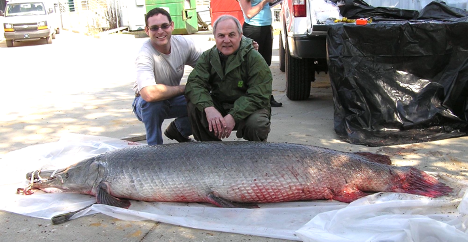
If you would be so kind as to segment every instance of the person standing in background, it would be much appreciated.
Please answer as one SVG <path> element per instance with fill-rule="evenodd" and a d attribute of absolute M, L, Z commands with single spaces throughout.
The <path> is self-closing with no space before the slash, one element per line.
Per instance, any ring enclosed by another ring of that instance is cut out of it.
<path fill-rule="evenodd" d="M 272 51 L 273 38 L 272 27 L 272 15 L 270 7 L 270 3 L 275 1 L 273 0 L 238 0 L 243 13 L 244 18 L 243 31 L 244 36 L 252 39 L 257 42 L 258 42 L 259 46 L 258 50 L 265 60 L 269 67 L 271 65 Z M 270 97 L 270 103 L 272 107 L 281 107 L 283 103 L 278 103 L 274 98 L 272 94 Z"/>

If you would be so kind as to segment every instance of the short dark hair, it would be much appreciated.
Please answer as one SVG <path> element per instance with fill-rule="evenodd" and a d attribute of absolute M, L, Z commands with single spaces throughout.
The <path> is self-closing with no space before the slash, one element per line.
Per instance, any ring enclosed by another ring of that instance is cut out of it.
<path fill-rule="evenodd" d="M 168 19 L 170 24 L 172 21 L 170 14 L 164 9 L 162 8 L 154 8 L 147 13 L 145 17 L 145 23 L 147 27 L 148 25 L 148 19 L 153 16 L 155 15 L 162 14 L 166 16 Z"/>

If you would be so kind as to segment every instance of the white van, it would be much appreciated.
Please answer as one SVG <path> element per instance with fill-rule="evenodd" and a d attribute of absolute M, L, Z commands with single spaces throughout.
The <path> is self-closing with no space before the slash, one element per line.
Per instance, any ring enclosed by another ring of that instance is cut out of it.
<path fill-rule="evenodd" d="M 50 1 L 43 1 L 13 0 L 7 2 L 4 14 L 4 34 L 7 46 L 12 48 L 14 41 L 23 41 L 43 39 L 50 45 L 55 38 L 55 34 L 60 33 L 60 17 L 58 13 L 56 13 L 56 7 L 59 5 L 54 5 L 54 2 Z"/>

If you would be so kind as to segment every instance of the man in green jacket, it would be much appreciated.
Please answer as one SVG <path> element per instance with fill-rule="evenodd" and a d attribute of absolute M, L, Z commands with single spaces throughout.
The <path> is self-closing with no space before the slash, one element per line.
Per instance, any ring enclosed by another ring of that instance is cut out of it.
<path fill-rule="evenodd" d="M 228 15 L 223 15 L 216 20 L 213 28 L 216 46 L 204 52 L 200 57 L 195 68 L 191 73 L 188 78 L 185 90 L 185 94 L 188 101 L 188 114 L 191 122 L 194 138 L 199 141 L 219 141 L 230 136 L 232 130 L 237 130 L 236 136 L 251 141 L 266 141 L 270 130 L 270 121 L 271 115 L 270 96 L 272 92 L 272 75 L 269 67 L 259 52 L 254 50 L 251 43 L 242 38 L 242 26 L 235 17 Z"/>

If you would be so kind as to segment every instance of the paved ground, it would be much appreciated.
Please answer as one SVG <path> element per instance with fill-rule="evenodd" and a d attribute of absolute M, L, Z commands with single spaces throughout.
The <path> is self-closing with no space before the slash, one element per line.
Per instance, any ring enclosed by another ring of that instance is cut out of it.
<path fill-rule="evenodd" d="M 57 141 L 63 133 L 74 133 L 121 138 L 145 134 L 143 126 L 132 114 L 130 107 L 133 98 L 132 87 L 134 54 L 144 39 L 136 39 L 129 35 L 115 35 L 97 39 L 63 31 L 51 45 L 32 43 L 23 43 L 13 48 L 6 48 L 4 41 L 0 42 L 0 64 L 2 72 L 1 79 L 0 99 L 2 106 L 0 113 L 0 135 L 2 139 L 0 146 L 0 157 L 8 152 L 36 144 Z M 269 137 L 270 142 L 288 142 L 322 146 L 344 151 L 367 151 L 390 155 L 395 165 L 413 165 L 428 171 L 439 171 L 466 180 L 468 160 L 463 151 L 468 143 L 468 137 L 416 144 L 384 147 L 369 147 L 352 145 L 338 140 L 333 128 L 333 108 L 332 93 L 328 83 L 328 77 L 322 73 L 313 87 L 310 98 L 305 101 L 291 101 L 286 98 L 284 74 L 278 70 L 278 57 L 274 56 L 271 69 L 274 77 L 274 95 L 277 100 L 283 103 L 284 107 L 272 109 L 272 131 Z M 28 240 L 41 241 L 283 241 L 273 239 L 184 228 L 151 221 L 132 222 L 122 221 L 102 215 L 84 217 L 62 225 L 51 225 L 50 221 L 23 216 L 0 211 L 0 236 L 2 241 L 24 241 Z M 215 44 L 209 41 L 210 34 L 200 33 L 193 36 L 200 45 L 209 46 Z"/>

